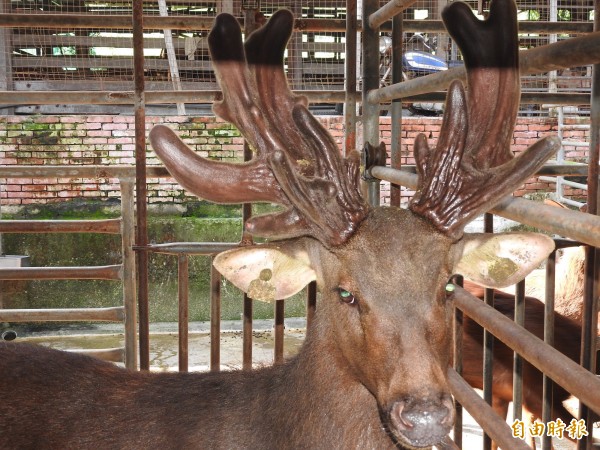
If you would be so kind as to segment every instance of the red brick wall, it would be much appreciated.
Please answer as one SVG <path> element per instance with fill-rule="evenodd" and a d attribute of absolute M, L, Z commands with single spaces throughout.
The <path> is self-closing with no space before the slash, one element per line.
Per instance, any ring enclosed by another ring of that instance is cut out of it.
<path fill-rule="evenodd" d="M 133 116 L 0 116 L 0 165 L 124 165 L 134 165 L 134 133 Z M 20 205 L 56 202 L 78 198 L 106 199 L 119 197 L 119 188 L 117 180 L 103 178 L 87 179 L 52 178 L 48 179 L 0 179 L 0 196 L 2 205 Z M 214 117 L 201 117 L 195 118 L 172 116 L 168 117 L 147 117 L 147 129 L 158 123 L 170 124 L 186 142 L 203 156 L 233 162 L 242 160 L 242 139 L 232 126 Z M 402 128 L 402 164 L 414 164 L 412 145 L 417 134 L 425 133 L 431 145 L 435 145 L 441 124 L 441 118 L 404 118 Z M 543 136 L 557 133 L 556 119 L 520 118 L 515 129 L 512 150 L 518 153 Z M 172 180 L 148 179 L 150 203 L 177 203 L 194 198 L 187 196 Z M 330 132 L 341 147 L 343 142 L 343 118 L 335 116 L 322 116 L 318 118 Z M 518 191 L 517 195 L 540 190 L 553 190 L 549 184 L 532 179 Z M 391 132 L 390 117 L 381 117 L 381 139 L 389 145 Z M 586 153 L 580 148 L 566 147 L 569 159 L 585 161 Z M 571 130 L 563 137 L 581 141 L 589 139 L 584 130 Z M 160 165 L 152 150 L 148 147 L 148 165 Z M 382 190 L 384 203 L 388 201 L 389 190 L 384 186 Z M 413 192 L 407 191 L 405 197 L 411 196 Z"/>

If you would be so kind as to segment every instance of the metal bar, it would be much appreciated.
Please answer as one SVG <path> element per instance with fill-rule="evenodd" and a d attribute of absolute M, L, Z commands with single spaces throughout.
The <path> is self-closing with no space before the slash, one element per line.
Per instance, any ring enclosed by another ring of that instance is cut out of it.
<path fill-rule="evenodd" d="M 217 254 L 227 250 L 233 249 L 238 247 L 240 243 L 227 243 L 205 242 L 173 242 L 175 243 L 151 244 L 146 247 L 146 252 L 175 255 L 183 254 L 192 255 L 200 255 L 209 256 Z"/>
<path fill-rule="evenodd" d="M 0 322 L 12 322 L 16 323 L 29 322 L 58 321 L 90 321 L 113 322 L 121 322 L 124 318 L 124 307 L 99 308 L 76 308 L 54 309 L 6 309 L 0 310 Z"/>
<path fill-rule="evenodd" d="M 137 252 L 138 286 L 139 343 L 140 366 L 141 370 L 149 370 L 149 313 L 148 290 L 148 254 L 143 249 L 148 244 L 147 227 L 147 197 L 146 174 L 146 149 L 145 126 L 145 101 L 144 97 L 145 91 L 144 68 L 143 36 L 144 22 L 142 0 L 133 0 L 133 7 L 131 20 L 133 31 L 134 84 L 135 90 L 133 98 L 134 102 L 136 178 L 136 245 L 143 250 Z"/>
<path fill-rule="evenodd" d="M 556 260 L 556 250 L 550 254 L 546 263 L 544 314 L 544 341 L 547 345 L 554 346 L 554 330 L 555 326 L 554 315 L 555 302 Z M 552 419 L 553 381 L 545 374 L 543 374 L 543 387 L 542 422 L 546 424 Z M 552 450 L 552 437 L 546 433 L 542 436 L 541 441 L 542 450 Z"/>
<path fill-rule="evenodd" d="M 516 351 L 513 356 L 513 420 L 522 420 L 523 395 L 523 359 Z M 516 289 L 514 301 L 514 321 L 518 326 L 525 327 L 525 279 L 516 284 Z"/>
<path fill-rule="evenodd" d="M 283 355 L 284 349 L 284 328 L 285 306 L 284 300 L 277 300 L 275 303 L 275 307 L 274 344 L 274 361 L 276 365 L 284 361 Z"/>
<path fill-rule="evenodd" d="M 105 220 L 0 220 L 0 233 L 95 233 L 118 234 L 121 232 L 121 219 L 107 219 Z"/>
<path fill-rule="evenodd" d="M 455 305 L 483 327 L 489 329 L 494 335 L 508 346 L 519 353 L 533 365 L 559 383 L 575 397 L 586 399 L 586 404 L 596 412 L 600 412 L 600 381 L 595 375 L 581 367 L 562 353 L 547 345 L 543 341 L 517 325 L 512 321 L 463 289 L 457 286 L 454 296 Z"/>
<path fill-rule="evenodd" d="M 346 39 L 345 58 L 345 90 L 344 111 L 345 135 L 344 154 L 346 155 L 357 149 L 356 128 L 356 124 L 357 118 L 356 114 L 357 94 L 357 0 L 346 0 L 346 26 L 345 35 Z"/>
<path fill-rule="evenodd" d="M 135 254 L 133 250 L 133 245 L 135 237 L 135 219 L 134 215 L 135 207 L 134 193 L 135 181 L 131 178 L 120 180 L 121 200 L 121 231 L 123 262 L 123 300 L 125 311 L 125 367 L 131 370 L 136 370 L 138 366 L 137 337 L 136 280 Z"/>
<path fill-rule="evenodd" d="M 243 370 L 252 370 L 253 316 L 253 300 L 244 292 L 243 300 Z M 247 38 L 258 26 L 255 21 L 257 12 L 259 11 L 259 0 L 256 3 L 256 9 L 244 9 L 244 31 Z M 242 218 L 243 224 L 252 217 L 252 205 L 247 203 L 242 205 Z M 250 161 L 253 157 L 252 151 L 247 141 L 244 141 L 244 161 Z M 249 245 L 253 243 L 253 238 L 246 230 L 243 225 L 242 232 L 242 242 Z"/>
<path fill-rule="evenodd" d="M 169 67 L 169 71 L 174 90 L 179 92 L 182 88 L 179 70 L 173 41 L 172 30 L 167 28 L 163 30 L 164 41 Z M 168 17 L 168 14 L 166 0 L 158 0 L 159 12 L 160 16 Z M 176 104 L 178 115 L 185 115 L 185 107 L 183 103 L 178 103 Z"/>
<path fill-rule="evenodd" d="M 362 36 L 362 75 L 363 117 L 363 145 L 370 144 L 374 146 L 379 145 L 380 138 L 379 133 L 379 104 L 367 103 L 366 99 L 370 91 L 379 89 L 379 61 L 380 57 L 379 48 L 379 29 L 368 26 L 364 26 Z M 367 199 L 370 205 L 378 206 L 380 202 L 380 185 L 379 181 L 373 181 L 368 183 L 368 194 Z M 368 19 L 379 7 L 379 0 L 363 0 L 363 24 L 368 23 Z"/>
<path fill-rule="evenodd" d="M 122 29 L 131 29 L 131 15 L 110 15 L 107 21 L 107 15 L 77 14 L 0 14 L 0 27 L 17 28 L 34 28 L 38 27 L 55 29 L 64 28 L 75 29 L 79 28 Z M 164 17 L 149 15 L 143 17 L 145 29 L 161 29 L 168 28 L 178 30 L 209 31 L 214 23 L 214 17 L 204 17 L 183 15 Z M 570 22 L 518 21 L 519 33 L 542 33 L 577 34 L 590 33 L 594 27 L 591 23 L 583 22 Z M 305 32 L 320 31 L 345 32 L 345 19 L 320 19 L 296 18 L 293 30 Z M 406 32 L 412 32 L 445 33 L 446 29 L 441 20 L 406 20 Z M 381 31 L 391 31 L 390 23 L 384 23 L 381 27 Z M 362 21 L 357 21 L 357 30 L 362 32 Z M 239 22 L 244 23 L 243 18 L 238 18 Z"/>
<path fill-rule="evenodd" d="M 522 440 L 513 437 L 510 428 L 493 410 L 486 402 L 482 400 L 472 387 L 465 382 L 463 378 L 459 375 L 451 368 L 448 369 L 448 381 L 453 395 L 468 411 L 471 415 L 499 446 L 506 449 L 517 450 L 531 450 Z M 479 299 L 479 303 L 484 304 Z"/>
<path fill-rule="evenodd" d="M 483 399 L 488 405 L 492 405 L 493 399 L 493 381 L 494 337 L 489 330 L 484 328 L 483 333 Z M 494 289 L 485 288 L 484 291 L 484 303 L 493 309 L 494 306 Z M 493 215 L 487 212 L 484 216 L 484 232 L 489 233 L 493 233 Z M 492 439 L 484 430 L 483 441 L 483 450 L 490 450 L 492 445 Z"/>
<path fill-rule="evenodd" d="M 179 372 L 187 372 L 189 368 L 188 326 L 189 318 L 189 260 L 187 255 L 183 254 L 178 256 L 178 356 Z"/>
<path fill-rule="evenodd" d="M 122 265 L 107 265 L 105 266 L 91 266 L 69 267 L 31 267 L 9 268 L 0 268 L 0 280 L 68 280 L 72 279 L 77 280 L 122 280 Z"/>
<path fill-rule="evenodd" d="M 548 163 L 535 173 L 535 176 L 588 176 L 588 164 L 560 164 Z M 400 170 L 409 173 L 416 174 L 416 165 L 403 165 L 401 169 L 389 170 L 384 170 L 387 168 L 380 167 L 376 170 L 382 175 L 377 177 L 385 180 L 392 181 L 395 174 L 395 170 Z M 372 173 L 374 175 L 373 170 Z"/>
<path fill-rule="evenodd" d="M 600 32 L 595 32 L 584 36 L 573 38 L 553 44 L 534 48 L 519 53 L 520 61 L 520 71 L 521 75 L 535 74 L 577 66 L 587 65 L 600 62 Z M 379 89 L 373 90 L 363 99 L 363 104 L 377 104 L 394 99 L 434 91 L 445 90 L 454 79 L 466 80 L 466 69 L 462 66 L 434 74 L 416 78 L 397 84 Z"/>
<path fill-rule="evenodd" d="M 453 361 L 453 365 L 454 369 L 458 375 L 462 376 L 463 370 L 463 357 L 462 353 L 463 345 L 463 313 L 458 308 L 454 308 L 454 327 L 453 332 L 454 338 Z M 462 404 L 456 400 L 455 407 L 454 440 L 458 447 L 462 449 L 463 418 L 462 414 L 463 410 Z M 455 276 L 454 284 L 463 287 L 463 277 L 459 275 Z"/>
<path fill-rule="evenodd" d="M 95 165 L 83 166 L 63 165 L 53 166 L 37 165 L 25 166 L 21 165 L 17 166 L 7 166 L 0 166 L 0 177 L 5 178 L 47 178 L 51 177 L 66 178 L 134 178 L 136 174 L 136 169 L 132 166 L 109 166 Z M 148 176 L 164 178 L 170 177 L 170 175 L 164 167 L 157 166 L 155 167 L 148 167 L 146 172 Z"/>
<path fill-rule="evenodd" d="M 594 246 L 600 246 L 600 218 L 591 214 L 586 214 L 576 211 L 554 207 L 540 203 L 520 198 L 507 196 L 490 211 L 497 215 L 529 225 Z M 402 170 L 396 170 L 385 167 L 375 167 L 371 169 L 371 174 L 376 177 L 416 189 L 417 176 Z"/>
<path fill-rule="evenodd" d="M 391 167 L 395 169 L 400 169 L 401 165 L 402 149 L 402 102 L 400 99 L 392 100 L 391 109 Z M 397 83 L 402 81 L 402 62 L 403 40 L 403 21 L 402 14 L 397 14 L 392 21 L 392 47 L 391 51 L 392 61 L 392 84 Z M 390 190 L 390 205 L 399 207 L 401 202 L 401 187 L 391 183 Z"/>
<path fill-rule="evenodd" d="M 126 358 L 126 349 L 122 348 L 110 348 L 108 349 L 87 349 L 67 350 L 76 353 L 94 357 L 105 361 L 114 362 L 125 362 Z"/>
<path fill-rule="evenodd" d="M 59 103 L 65 104 L 98 105 L 134 105 L 134 91 L 57 91 L 14 90 L 12 91 L 0 91 L 0 103 L 15 105 L 53 105 Z M 222 99 L 221 91 L 211 90 L 189 90 L 175 91 L 158 90 L 145 92 L 145 105 L 152 104 L 156 105 L 178 103 L 201 104 L 211 104 Z M 569 93 L 527 92 L 521 94 L 521 104 L 566 105 L 587 105 L 591 102 L 589 94 L 581 93 Z M 347 95 L 343 90 L 315 91 L 296 90 L 295 94 L 307 97 L 310 103 L 340 103 L 350 100 L 356 103 L 362 101 L 360 94 L 356 93 Z M 445 102 L 445 92 L 425 92 L 419 94 L 407 95 L 400 100 L 404 103 L 410 103 L 420 101 Z"/>
<path fill-rule="evenodd" d="M 217 270 L 212 263 L 213 259 L 211 259 L 210 286 L 210 334 L 211 338 L 210 351 L 210 372 L 218 372 L 221 370 L 220 363 L 220 347 L 221 303 L 221 275 Z"/>
<path fill-rule="evenodd" d="M 307 291 L 307 329 L 313 324 L 314 316 L 316 311 L 317 293 L 317 286 L 316 281 L 313 281 L 308 284 Z"/>
<path fill-rule="evenodd" d="M 416 0 L 391 0 L 383 6 L 369 16 L 369 26 L 374 29 L 379 28 L 383 23 L 399 14 L 416 2 Z"/>

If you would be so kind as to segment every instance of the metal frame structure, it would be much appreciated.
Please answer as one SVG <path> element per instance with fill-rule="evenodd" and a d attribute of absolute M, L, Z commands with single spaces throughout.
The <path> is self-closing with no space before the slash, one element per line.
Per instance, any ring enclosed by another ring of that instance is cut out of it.
<path fill-rule="evenodd" d="M 595 64 L 593 73 L 592 96 L 554 93 L 523 95 L 525 101 L 552 104 L 591 104 L 592 125 L 589 165 L 588 214 L 545 207 L 522 199 L 508 198 L 490 212 L 588 244 L 582 354 L 583 368 L 577 365 L 528 333 L 520 326 L 510 322 L 483 302 L 460 290 L 457 295 L 457 315 L 466 313 L 528 360 L 583 400 L 581 416 L 592 424 L 592 410 L 600 414 L 600 383 L 589 370 L 595 366 L 595 335 L 598 307 L 600 253 L 593 247 L 600 247 L 600 219 L 598 215 L 598 172 L 600 152 L 600 7 L 596 1 L 594 29 L 588 24 L 539 22 L 520 24 L 521 30 L 529 32 L 584 33 L 588 35 L 522 53 L 522 73 L 537 73 L 575 65 Z M 362 98 L 364 141 L 374 144 L 379 142 L 379 102 L 392 101 L 392 168 L 376 167 L 371 170 L 373 177 L 392 182 L 392 204 L 399 204 L 400 185 L 414 187 L 416 176 L 408 170 L 400 170 L 401 118 L 401 102 L 411 100 L 443 100 L 442 90 L 455 78 L 465 78 L 463 69 L 453 69 L 441 74 L 401 82 L 398 73 L 402 33 L 407 31 L 440 32 L 444 29 L 439 20 L 417 21 L 403 20 L 398 13 L 412 1 L 391 1 L 380 9 L 378 0 L 363 0 L 362 20 L 356 20 L 357 0 L 347 0 L 347 21 L 307 19 L 295 22 L 299 30 L 347 31 L 346 92 L 303 92 L 312 101 L 345 102 L 346 149 L 355 149 L 357 137 L 356 101 Z M 161 103 L 204 103 L 220 99 L 218 91 L 145 91 L 144 81 L 143 29 L 210 29 L 212 18 L 143 16 L 142 0 L 134 0 L 133 18 L 135 90 L 114 92 L 14 92 L 0 83 L 0 104 L 55 104 L 53 103 L 129 105 L 134 108 L 136 129 L 136 193 L 138 199 L 146 199 L 146 176 L 167 176 L 163 170 L 146 167 L 145 109 L 147 105 Z M 190 255 L 213 255 L 233 244 L 201 244 L 177 243 L 150 245 L 148 241 L 146 201 L 136 202 L 137 224 L 135 244 L 126 246 L 137 251 L 137 285 L 139 316 L 140 368 L 149 369 L 148 278 L 148 256 L 150 252 L 171 254 L 179 259 L 180 337 L 180 370 L 187 370 L 187 262 Z M 469 410 L 491 438 L 506 448 L 521 448 L 502 419 L 497 417 L 460 377 L 460 346 L 456 346 L 455 369 L 450 371 L 450 380 L 454 394 L 459 403 Z M 21 15 L 7 14 L 0 10 L 0 31 L 8 27 L 131 28 L 132 16 L 111 16 L 110 21 L 100 16 L 74 15 Z M 379 57 L 378 38 L 380 31 L 391 31 L 395 50 L 394 54 L 393 85 L 378 90 Z M 211 302 L 213 311 L 211 361 L 211 370 L 219 370 L 219 275 L 213 271 Z M 244 367 L 251 367 L 251 302 L 246 301 L 244 312 Z M 356 33 L 363 30 L 363 73 L 362 93 L 356 94 Z M 278 304 L 276 315 L 276 362 L 282 357 L 283 315 L 282 304 Z M 369 199 L 374 205 L 379 203 L 379 181 L 371 181 L 369 185 Z M 563 167 L 551 169 L 554 175 L 581 174 L 581 168 Z M 308 322 L 315 309 L 315 284 L 309 288 Z M 449 448 L 461 447 L 460 420 L 455 432 L 455 444 L 449 443 Z M 40 177 L 60 168 L 38 167 Z M 488 376 L 484 395 L 489 401 L 491 388 Z M 578 449 L 591 448 L 591 441 L 583 439 Z M 17 176 L 13 171 L 1 169 L 0 176 Z M 551 325 L 546 336 L 547 344 L 552 342 Z M 547 303 L 549 318 L 552 303 L 550 292 Z M 547 268 L 551 275 L 553 264 L 552 256 Z M 30 225 L 18 224 L 19 233 Z M 246 14 L 246 26 L 250 25 L 251 14 Z M 548 355 L 543 361 L 539 359 L 542 350 Z M 128 167 L 127 177 L 134 176 Z M 488 438 L 483 447 L 490 448 Z M 125 314 L 130 320 L 135 314 Z"/>

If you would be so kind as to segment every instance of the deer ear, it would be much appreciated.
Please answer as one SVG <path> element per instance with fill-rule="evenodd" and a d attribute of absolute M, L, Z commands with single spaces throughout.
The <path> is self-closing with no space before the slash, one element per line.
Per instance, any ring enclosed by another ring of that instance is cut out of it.
<path fill-rule="evenodd" d="M 237 287 L 247 293 L 251 299 L 270 302 L 287 298 L 302 290 L 308 283 L 316 279 L 316 274 L 310 265 L 308 254 L 304 251 L 297 248 L 287 248 L 270 245 L 260 245 L 240 248 L 223 252 L 215 258 L 214 265 L 220 273 Z"/>
<path fill-rule="evenodd" d="M 455 272 L 461 274 L 466 278 L 483 286 L 491 288 L 502 288 L 518 282 L 540 265 L 554 249 L 554 242 L 550 237 L 535 233 L 500 233 L 498 234 L 475 234 L 465 235 L 462 255 L 455 268 Z"/>

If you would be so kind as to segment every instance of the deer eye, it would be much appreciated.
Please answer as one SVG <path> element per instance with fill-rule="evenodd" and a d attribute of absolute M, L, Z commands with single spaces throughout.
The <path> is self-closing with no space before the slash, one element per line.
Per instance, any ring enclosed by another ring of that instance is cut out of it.
<path fill-rule="evenodd" d="M 350 305 L 355 305 L 357 302 L 353 294 L 350 292 L 342 288 L 339 288 L 338 291 L 340 299 L 343 302 Z"/>
<path fill-rule="evenodd" d="M 447 298 L 451 297 L 454 293 L 456 288 L 455 283 L 454 285 L 452 281 L 448 281 L 448 282 L 445 287 L 445 292 L 446 298 Z"/>

